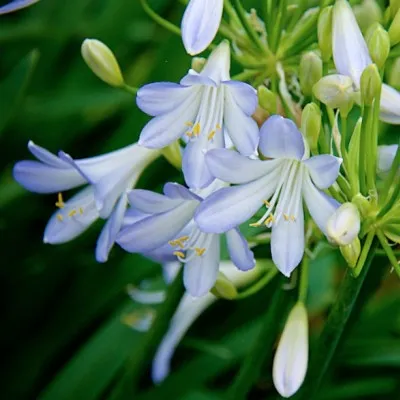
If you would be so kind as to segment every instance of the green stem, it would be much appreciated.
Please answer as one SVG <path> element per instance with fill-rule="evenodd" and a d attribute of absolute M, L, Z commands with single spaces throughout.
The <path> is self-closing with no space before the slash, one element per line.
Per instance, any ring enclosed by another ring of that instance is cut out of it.
<path fill-rule="evenodd" d="M 277 268 L 271 268 L 266 274 L 253 285 L 251 287 L 240 293 L 235 297 L 235 300 L 241 300 L 246 298 L 258 292 L 263 288 L 276 276 L 278 272 Z"/>
<path fill-rule="evenodd" d="M 148 5 L 147 0 L 140 0 L 142 6 L 145 12 L 157 23 L 169 31 L 179 36 L 181 36 L 181 32 L 180 28 L 170 22 L 159 15 Z"/>
<path fill-rule="evenodd" d="M 270 45 L 272 52 L 276 53 L 276 52 L 282 32 L 282 21 L 284 20 L 286 12 L 286 0 L 279 0 L 279 7 L 278 12 L 275 18 Z"/>
<path fill-rule="evenodd" d="M 134 87 L 132 87 L 128 85 L 125 82 L 124 85 L 120 88 L 122 89 L 130 94 L 134 95 L 135 97 L 139 89 Z"/>
<path fill-rule="evenodd" d="M 232 400 L 245 400 L 247 394 L 255 382 L 258 378 L 265 359 L 271 354 L 279 325 L 275 322 L 282 318 L 282 309 L 284 306 L 285 292 L 278 286 L 275 291 L 271 304 L 263 319 L 261 329 L 249 353 L 245 359 L 233 383 L 230 387 L 227 394 L 227 399 Z"/>
<path fill-rule="evenodd" d="M 347 149 L 347 117 L 342 114 L 341 115 L 341 138 L 340 145 L 341 155 L 343 159 L 344 169 L 345 170 L 347 174 L 349 170 L 349 165 Z"/>
<path fill-rule="evenodd" d="M 369 231 L 367 237 L 365 241 L 359 258 L 356 266 L 352 272 L 352 275 L 356 278 L 358 277 L 363 269 L 365 264 L 371 247 L 375 236 L 375 232 L 376 231 L 373 230 Z"/>
<path fill-rule="evenodd" d="M 305 255 L 304 255 L 301 266 L 300 284 L 299 291 L 298 300 L 301 302 L 306 303 L 307 294 L 308 286 L 309 264 L 309 258 Z"/>
<path fill-rule="evenodd" d="M 309 371 L 305 385 L 302 391 L 302 399 L 307 400 L 311 400 L 317 392 L 331 362 L 348 321 L 354 310 L 355 305 L 366 276 L 374 256 L 375 244 L 368 255 L 368 259 L 361 274 L 357 279 L 353 278 L 348 270 L 341 284 L 337 299 L 332 308 L 320 336 L 315 349 L 311 354 L 312 355 L 309 366 Z"/>
<path fill-rule="evenodd" d="M 362 117 L 362 121 L 360 141 L 359 162 L 359 171 L 360 191 L 365 197 L 368 193 L 366 181 L 366 161 L 368 145 L 368 141 L 369 135 L 368 130 L 370 126 L 370 122 L 372 114 L 372 110 L 370 106 L 364 105 Z"/>
<path fill-rule="evenodd" d="M 385 236 L 379 229 L 376 234 L 381 244 L 381 245 L 385 252 L 393 268 L 397 274 L 400 279 L 400 265 L 399 265 L 396 257 L 392 249 L 389 245 Z"/>

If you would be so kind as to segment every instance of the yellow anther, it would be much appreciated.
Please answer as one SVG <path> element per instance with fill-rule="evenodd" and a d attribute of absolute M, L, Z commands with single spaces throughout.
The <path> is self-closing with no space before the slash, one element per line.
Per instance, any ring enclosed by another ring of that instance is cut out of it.
<path fill-rule="evenodd" d="M 79 207 L 79 213 L 82 215 L 84 213 L 84 209 L 81 207 Z"/>
<path fill-rule="evenodd" d="M 70 217 L 72 217 L 76 215 L 77 213 L 78 212 L 74 209 L 72 210 L 68 213 L 69 218 Z"/>
<path fill-rule="evenodd" d="M 172 247 L 175 247 L 177 244 L 178 243 L 174 240 L 172 240 L 168 242 Z"/>
<path fill-rule="evenodd" d="M 284 213 L 283 215 L 285 220 L 288 221 L 289 221 L 290 218 L 289 215 Z"/>
<path fill-rule="evenodd" d="M 193 131 L 192 129 L 193 135 L 198 136 L 200 133 L 200 125 L 201 124 L 197 123 L 193 126 Z"/>
<path fill-rule="evenodd" d="M 173 251 L 173 255 L 174 255 L 181 258 L 185 258 L 185 254 L 183 252 L 179 251 L 175 251 L 174 253 Z"/>
<path fill-rule="evenodd" d="M 267 226 L 273 223 L 274 221 L 275 223 L 275 219 L 273 215 L 272 214 L 266 219 L 265 224 Z"/>
<path fill-rule="evenodd" d="M 197 255 L 197 256 L 201 256 L 205 253 L 206 249 L 207 248 L 197 248 L 196 246 L 195 251 Z"/>
<path fill-rule="evenodd" d="M 291 221 L 295 222 L 296 221 L 296 217 L 293 215 L 290 216 Z"/>
<path fill-rule="evenodd" d="M 63 200 L 62 193 L 58 193 L 58 201 L 55 203 L 56 207 L 60 208 L 60 209 L 64 208 L 65 204 Z"/>
<path fill-rule="evenodd" d="M 192 127 L 193 125 L 194 124 L 190 121 L 186 121 L 188 122 L 185 122 L 185 125 L 189 127 Z"/>
<path fill-rule="evenodd" d="M 252 227 L 260 227 L 261 225 L 261 224 L 257 222 L 255 223 L 250 223 L 249 226 Z"/>
<path fill-rule="evenodd" d="M 217 124 L 216 127 L 218 130 L 221 130 L 222 128 L 220 124 Z"/>
<path fill-rule="evenodd" d="M 191 131 L 187 131 L 189 132 L 186 132 L 186 135 L 189 137 L 193 137 L 193 133 Z"/>
<path fill-rule="evenodd" d="M 212 140 L 214 137 L 216 133 L 216 132 L 217 131 L 213 130 L 209 133 L 208 138 L 208 140 Z"/>
<path fill-rule="evenodd" d="M 61 214 L 57 214 L 57 219 L 62 222 L 63 220 L 63 216 Z"/>
<path fill-rule="evenodd" d="M 267 200 L 263 200 L 263 204 L 264 202 L 265 206 L 270 207 L 271 205 L 271 203 Z"/>

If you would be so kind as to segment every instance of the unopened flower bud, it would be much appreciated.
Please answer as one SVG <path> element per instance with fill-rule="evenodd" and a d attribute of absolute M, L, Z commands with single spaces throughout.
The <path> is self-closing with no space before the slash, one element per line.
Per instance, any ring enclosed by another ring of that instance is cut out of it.
<path fill-rule="evenodd" d="M 381 80 L 379 72 L 377 67 L 375 64 L 371 64 L 365 68 L 361 76 L 360 85 L 361 99 L 364 104 L 371 106 L 375 97 L 380 93 L 381 89 Z"/>
<path fill-rule="evenodd" d="M 321 53 L 322 61 L 327 62 L 331 58 L 332 54 L 332 13 L 333 9 L 331 5 L 327 7 L 323 8 L 319 16 L 318 23 L 318 42 Z"/>
<path fill-rule="evenodd" d="M 393 62 L 388 74 L 388 85 L 398 90 L 400 89 L 400 57 L 397 57 Z"/>
<path fill-rule="evenodd" d="M 396 14 L 389 28 L 388 35 L 389 33 L 390 43 L 392 47 L 400 42 L 400 8 L 396 13 Z"/>
<path fill-rule="evenodd" d="M 353 7 L 353 10 L 360 29 L 364 32 L 375 22 L 381 22 L 383 17 L 381 8 L 380 7 L 376 0 L 365 0 L 360 4 L 358 4 Z"/>
<path fill-rule="evenodd" d="M 258 95 L 259 105 L 270 114 L 275 114 L 277 113 L 278 103 L 278 98 L 276 94 L 264 86 L 259 86 L 257 91 Z"/>
<path fill-rule="evenodd" d="M 390 51 L 390 40 L 388 32 L 378 23 L 374 23 L 368 30 L 366 35 L 366 39 L 370 55 L 372 60 L 379 68 L 383 67 L 386 61 Z"/>
<path fill-rule="evenodd" d="M 347 245 L 339 247 L 342 255 L 350 268 L 354 268 L 357 264 L 358 259 L 360 255 L 361 249 L 360 239 L 357 236 L 353 241 L 353 242 Z"/>
<path fill-rule="evenodd" d="M 192 59 L 191 68 L 195 71 L 199 73 L 201 72 L 207 60 L 205 58 L 201 57 L 193 57 Z"/>
<path fill-rule="evenodd" d="M 390 5 L 389 7 L 390 13 L 391 18 L 394 18 L 396 14 L 400 7 L 400 0 L 391 0 L 389 1 Z"/>
<path fill-rule="evenodd" d="M 352 197 L 352 203 L 356 206 L 360 213 L 362 217 L 364 217 L 368 216 L 371 210 L 371 204 L 366 197 L 365 197 L 360 193 L 359 193 Z"/>
<path fill-rule="evenodd" d="M 217 297 L 229 300 L 235 299 L 238 293 L 236 288 L 234 284 L 228 279 L 226 275 L 221 272 L 219 272 L 217 279 L 214 286 L 211 290 L 211 293 L 215 295 Z"/>
<path fill-rule="evenodd" d="M 350 203 L 344 203 L 334 212 L 328 220 L 326 228 L 329 239 L 340 246 L 344 246 L 352 243 L 353 240 L 358 236 L 360 229 L 360 215 L 358 209 L 354 204 Z"/>
<path fill-rule="evenodd" d="M 118 87 L 122 86 L 124 82 L 120 68 L 116 59 L 112 51 L 103 43 L 95 39 L 87 39 L 82 43 L 81 52 L 86 63 L 95 75 L 96 75 L 102 80 L 112 86 Z"/>
<path fill-rule="evenodd" d="M 316 53 L 312 52 L 308 52 L 303 55 L 300 62 L 299 73 L 299 79 L 302 92 L 307 96 L 311 96 L 314 84 L 320 80 L 322 76 L 322 61 L 320 57 Z"/>
<path fill-rule="evenodd" d="M 301 130 L 309 145 L 312 151 L 316 150 L 318 145 L 318 141 L 320 133 L 321 127 L 321 112 L 318 106 L 314 103 L 308 103 L 304 108 L 302 113 L 301 126 Z"/>
<path fill-rule="evenodd" d="M 282 397 L 288 398 L 298 391 L 304 380 L 307 371 L 308 363 L 308 322 L 307 311 L 303 302 L 298 302 L 290 312 L 276 351 L 273 363 L 273 378 L 274 386 Z"/>
<path fill-rule="evenodd" d="M 334 74 L 332 75 L 328 75 L 319 80 L 313 87 L 313 92 L 316 98 L 326 105 L 332 108 L 337 108 L 349 110 L 351 109 L 354 103 L 354 96 L 353 83 L 351 78 L 343 75 Z"/>

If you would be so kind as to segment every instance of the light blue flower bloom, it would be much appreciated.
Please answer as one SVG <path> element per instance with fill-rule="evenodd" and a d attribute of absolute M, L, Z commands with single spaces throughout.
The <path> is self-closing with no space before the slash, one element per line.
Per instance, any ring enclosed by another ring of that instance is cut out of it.
<path fill-rule="evenodd" d="M 330 215 L 334 212 L 338 204 L 318 189 L 325 189 L 332 185 L 337 178 L 342 159 L 329 155 L 321 155 L 309 158 L 305 154 L 304 142 L 300 132 L 292 121 L 279 116 L 272 116 L 264 124 L 261 129 L 259 149 L 264 156 L 273 159 L 265 161 L 250 159 L 228 149 L 219 149 L 208 152 L 206 159 L 210 171 L 218 178 L 224 181 L 240 185 L 220 189 L 203 201 L 196 212 L 195 221 L 204 232 L 213 233 L 225 232 L 250 219 L 263 204 L 268 209 L 255 225 L 272 227 L 271 248 L 273 261 L 284 275 L 289 276 L 302 259 L 305 245 L 304 240 L 304 228 L 303 197 L 312 217 L 322 232 L 326 232 L 326 224 Z"/>
<path fill-rule="evenodd" d="M 382 174 L 387 172 L 390 171 L 398 149 L 398 145 L 394 144 L 392 145 L 384 145 L 378 146 L 378 158 L 377 169 L 378 173 Z"/>
<path fill-rule="evenodd" d="M 65 153 L 60 152 L 58 157 L 30 141 L 27 147 L 39 161 L 21 161 L 16 164 L 13 171 L 15 180 L 30 191 L 38 193 L 58 193 L 58 200 L 55 205 L 59 208 L 50 219 L 45 229 L 44 238 L 44 243 L 59 244 L 67 242 L 77 237 L 99 218 L 107 220 L 98 239 L 96 249 L 96 259 L 100 262 L 106 261 L 123 222 L 127 204 L 127 197 L 126 192 L 134 186 L 143 170 L 155 159 L 159 156 L 160 152 L 147 149 L 135 144 L 104 155 L 75 161 Z M 68 201 L 64 202 L 61 192 L 81 186 L 85 184 L 89 185 L 80 191 Z"/>
<path fill-rule="evenodd" d="M 192 70 L 181 80 L 180 84 L 166 82 L 147 84 L 139 90 L 137 96 L 137 104 L 141 110 L 154 117 L 145 127 L 141 134 L 139 143 L 149 148 L 162 148 L 183 136 L 187 143 L 183 156 L 183 171 L 187 185 L 196 189 L 208 186 L 214 178 L 206 166 L 204 159 L 205 153 L 210 149 L 225 147 L 225 134 L 230 138 L 239 152 L 245 155 L 250 155 L 255 152 L 259 137 L 259 131 L 256 123 L 251 117 L 258 104 L 256 92 L 250 85 L 240 82 L 230 80 L 230 51 L 228 42 L 222 42 L 211 54 L 201 74 Z"/>
<path fill-rule="evenodd" d="M 25 8 L 34 4 L 38 2 L 40 0 L 15 0 L 0 7 L 0 15 L 1 15 L 13 12 Z"/>
<path fill-rule="evenodd" d="M 215 37 L 221 21 L 223 9 L 223 0 L 190 0 L 185 11 L 182 21 L 182 39 L 187 53 L 193 56 L 205 50 Z"/>
<path fill-rule="evenodd" d="M 150 256 L 157 254 L 159 259 L 170 258 L 172 254 L 180 261 L 185 263 L 184 282 L 186 288 L 190 294 L 197 297 L 206 294 L 214 285 L 217 277 L 220 260 L 220 235 L 203 233 L 192 219 L 196 209 L 203 200 L 199 195 L 178 184 L 167 183 L 164 187 L 164 195 L 145 190 L 133 190 L 128 194 L 129 202 L 133 208 L 140 212 L 148 215 L 130 224 L 125 223 L 117 237 L 117 242 L 125 251 L 143 253 Z M 253 253 L 251 252 L 245 239 L 236 227 L 232 227 L 226 233 L 227 244 L 231 259 L 240 270 L 247 270 L 253 268 L 255 264 Z"/>

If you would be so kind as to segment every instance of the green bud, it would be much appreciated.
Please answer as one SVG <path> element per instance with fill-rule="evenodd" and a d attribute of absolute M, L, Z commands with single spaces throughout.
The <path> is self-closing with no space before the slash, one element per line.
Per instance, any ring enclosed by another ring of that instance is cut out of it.
<path fill-rule="evenodd" d="M 389 31 L 389 32 L 390 43 L 392 47 L 400 42 L 400 9 L 399 9 L 396 14 L 390 26 Z"/>
<path fill-rule="evenodd" d="M 301 130 L 309 145 L 312 152 L 317 151 L 318 141 L 319 137 L 321 128 L 321 112 L 319 107 L 314 103 L 308 103 L 304 108 L 302 113 L 301 126 Z"/>
<path fill-rule="evenodd" d="M 394 88 L 398 90 L 400 89 L 400 57 L 397 57 L 393 62 L 391 67 L 388 73 L 388 84 Z"/>
<path fill-rule="evenodd" d="M 165 147 L 161 150 L 163 155 L 167 160 L 170 164 L 179 170 L 181 170 L 182 166 L 182 150 L 180 145 L 179 140 L 178 140 Z"/>
<path fill-rule="evenodd" d="M 311 96 L 314 84 L 320 80 L 322 76 L 322 71 L 323 67 L 321 58 L 317 54 L 313 52 L 308 52 L 303 55 L 300 62 L 299 72 L 299 76 L 300 84 L 302 91 L 306 96 Z"/>
<path fill-rule="evenodd" d="M 390 0 L 390 7 L 389 5 L 390 14 L 391 18 L 394 18 L 400 7 L 400 0 Z"/>
<path fill-rule="evenodd" d="M 322 10 L 319 16 L 318 23 L 318 42 L 321 53 L 322 59 L 325 63 L 331 58 L 332 54 L 332 15 L 333 7 L 329 6 L 322 9 Z"/>
<path fill-rule="evenodd" d="M 229 300 L 232 300 L 236 298 L 238 294 L 237 290 L 233 283 L 221 272 L 219 272 L 216 282 L 214 286 L 211 290 L 211 293 L 217 297 Z"/>
<path fill-rule="evenodd" d="M 381 87 L 381 80 L 377 66 L 375 64 L 371 64 L 365 68 L 361 76 L 360 85 L 361 98 L 362 102 L 366 105 L 371 106 L 375 97 L 380 93 Z"/>
<path fill-rule="evenodd" d="M 276 94 L 264 86 L 259 86 L 257 91 L 258 95 L 259 105 L 270 114 L 276 114 L 277 112 L 278 98 Z"/>
<path fill-rule="evenodd" d="M 347 76 L 332 74 L 334 75 L 328 75 L 319 80 L 314 86 L 313 89 L 314 96 L 327 106 L 333 108 L 340 108 L 340 109 L 348 112 L 352 107 L 354 103 L 354 97 L 353 82 L 351 78 Z"/>
<path fill-rule="evenodd" d="M 353 7 L 353 10 L 359 26 L 364 33 L 373 23 L 377 22 L 381 22 L 383 18 L 383 14 L 381 9 L 378 3 L 374 0 L 365 0 L 360 4 L 358 4 Z"/>
<path fill-rule="evenodd" d="M 359 211 L 362 217 L 367 217 L 370 213 L 371 209 L 371 204 L 368 200 L 368 199 L 364 197 L 361 193 L 359 193 L 352 197 L 352 203 L 355 204 Z"/>
<path fill-rule="evenodd" d="M 357 264 L 357 262 L 361 252 L 361 246 L 360 241 L 358 237 L 356 237 L 351 244 L 345 245 L 346 246 L 341 246 L 340 249 L 342 255 L 350 268 L 354 268 Z"/>
<path fill-rule="evenodd" d="M 124 80 L 118 63 L 112 51 L 103 43 L 95 39 L 86 39 L 82 44 L 81 49 L 81 53 L 86 63 L 91 70 L 96 75 L 102 80 L 112 86 L 119 87 L 123 86 Z"/>
<path fill-rule="evenodd" d="M 366 39 L 371 58 L 374 63 L 380 68 L 384 66 L 390 51 L 390 40 L 388 32 L 378 23 L 374 23 L 368 30 L 366 35 Z"/>
<path fill-rule="evenodd" d="M 203 70 L 204 67 L 207 60 L 205 58 L 201 57 L 193 57 L 192 59 L 191 68 L 195 71 L 199 73 Z"/>

